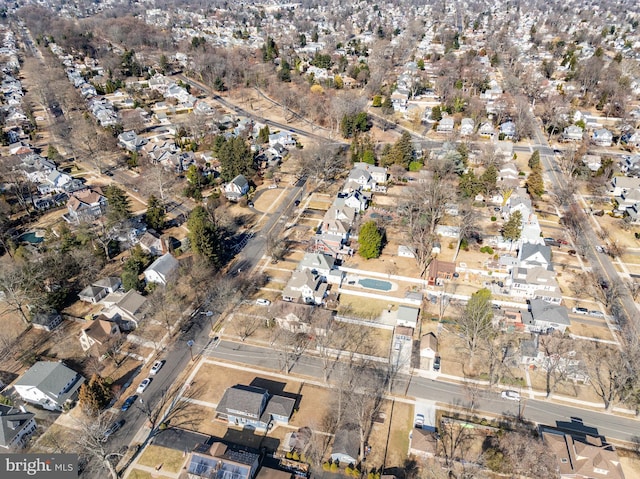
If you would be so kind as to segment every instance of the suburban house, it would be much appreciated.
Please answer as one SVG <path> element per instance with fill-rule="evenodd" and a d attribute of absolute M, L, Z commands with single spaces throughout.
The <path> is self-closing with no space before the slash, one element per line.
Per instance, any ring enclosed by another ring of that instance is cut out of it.
<path fill-rule="evenodd" d="M 551 249 L 548 245 L 539 244 L 523 243 L 518 253 L 519 267 L 527 269 L 540 267 L 552 271 L 553 267 L 551 260 Z"/>
<path fill-rule="evenodd" d="M 132 130 L 126 131 L 118 135 L 118 142 L 119 146 L 128 150 L 128 151 L 135 152 L 139 151 L 148 141 L 147 139 L 140 137 Z"/>
<path fill-rule="evenodd" d="M 434 361 L 438 353 L 438 342 L 437 338 L 433 332 L 431 332 L 423 335 L 420 341 L 420 369 L 431 371 L 433 367 Z"/>
<path fill-rule="evenodd" d="M 510 295 L 530 299 L 541 299 L 547 302 L 555 304 L 561 304 L 562 298 L 559 286 L 555 278 L 555 272 L 548 270 L 543 267 L 524 268 L 516 267 L 511 270 L 511 280 Z"/>
<path fill-rule="evenodd" d="M 417 328 L 418 319 L 419 315 L 419 309 L 417 308 L 403 305 L 399 305 L 396 314 L 396 322 L 397 326 L 403 326 L 415 329 Z"/>
<path fill-rule="evenodd" d="M 31 323 L 34 328 L 44 330 L 49 332 L 51 331 L 61 324 L 63 319 L 60 313 L 54 310 L 49 311 L 44 311 L 36 312 L 31 319 Z"/>
<path fill-rule="evenodd" d="M 118 323 L 109 320 L 104 316 L 99 316 L 90 322 L 87 326 L 83 327 L 79 338 L 83 351 L 88 351 L 95 343 L 98 347 L 103 346 L 112 339 L 120 337 L 120 329 L 117 324 Z"/>
<path fill-rule="evenodd" d="M 360 443 L 359 434 L 357 428 L 351 425 L 336 430 L 332 451 L 330 458 L 332 462 L 339 462 L 340 465 L 357 465 L 359 457 Z"/>
<path fill-rule="evenodd" d="M 370 174 L 372 180 L 377 184 L 381 184 L 387 182 L 388 175 L 386 167 L 375 166 L 371 164 L 363 162 L 356 162 L 353 167 L 352 171 L 356 169 L 364 170 Z"/>
<path fill-rule="evenodd" d="M 277 395 L 270 394 L 268 390 L 258 387 L 239 384 L 226 389 L 216 409 L 217 417 L 228 420 L 228 424 L 264 430 L 268 430 L 273 423 L 288 424 L 295 404 L 295 399 Z"/>
<path fill-rule="evenodd" d="M 296 141 L 293 137 L 291 133 L 284 131 L 281 132 L 270 134 L 268 140 L 270 147 L 276 146 L 274 145 L 279 144 L 285 147 L 290 146 L 296 146 Z"/>
<path fill-rule="evenodd" d="M 562 141 L 582 141 L 584 132 L 580 126 L 575 125 L 571 125 L 564 128 L 562 136 Z"/>
<path fill-rule="evenodd" d="M 461 120 L 460 131 L 460 136 L 468 136 L 473 134 L 475 129 L 475 124 L 472 118 L 464 118 Z"/>
<path fill-rule="evenodd" d="M 144 270 L 144 276 L 147 283 L 152 283 L 161 284 L 166 286 L 177 273 L 179 265 L 179 261 L 170 253 L 165 253 L 165 254 L 156 259 L 148 268 Z"/>
<path fill-rule="evenodd" d="M 371 195 L 367 195 L 360 190 L 353 190 L 346 193 L 339 193 L 333 204 L 335 208 L 341 209 L 345 207 L 345 206 L 353 209 L 356 211 L 362 211 L 366 210 L 370 198 L 368 197 Z"/>
<path fill-rule="evenodd" d="M 78 224 L 82 222 L 91 222 L 102 216 L 106 210 L 107 204 L 107 198 L 97 191 L 90 189 L 84 189 L 71 193 L 67 205 L 68 212 L 62 217 L 70 223 Z"/>
<path fill-rule="evenodd" d="M 295 270 L 282 293 L 283 300 L 293 302 L 301 301 L 308 304 L 315 304 L 319 305 L 323 303 L 327 293 L 327 284 L 322 282 L 320 275 L 312 273 L 310 269 L 306 269 L 301 271 Z"/>
<path fill-rule="evenodd" d="M 198 449 L 190 454 L 186 468 L 186 476 L 190 479 L 253 479 L 260 464 L 260 454 L 256 452 L 247 451 L 236 446 L 226 445 L 220 442 L 214 442 L 208 450 L 200 452 Z"/>
<path fill-rule="evenodd" d="M 109 294 L 118 290 L 122 284 L 120 278 L 116 277 L 105 277 L 93 283 L 82 290 L 78 295 L 80 300 L 94 304 L 98 302 Z"/>
<path fill-rule="evenodd" d="M 249 184 L 247 180 L 244 175 L 238 175 L 230 182 L 224 185 L 224 189 L 225 195 L 229 200 L 233 201 L 237 201 L 249 191 Z"/>
<path fill-rule="evenodd" d="M 147 230 L 139 239 L 139 244 L 142 249 L 147 252 L 153 256 L 159 256 L 167 252 L 167 248 L 163 238 L 159 237 L 154 232 Z"/>
<path fill-rule="evenodd" d="M 331 326 L 333 318 L 333 311 L 326 309 L 317 307 L 312 305 L 298 304 L 282 301 L 278 301 L 272 307 L 270 311 L 276 324 L 281 328 L 294 333 L 299 333 L 312 334 L 318 336 L 323 336 L 327 334 L 327 331 Z"/>
<path fill-rule="evenodd" d="M 103 312 L 107 317 L 115 321 L 119 321 L 120 328 L 124 330 L 132 330 L 136 328 L 141 320 L 144 319 L 144 306 L 146 302 L 146 298 L 133 289 L 122 295 L 115 293 L 107 297 L 104 301 L 111 300 L 109 307 Z"/>
<path fill-rule="evenodd" d="M 38 405 L 48 410 L 62 410 L 65 403 L 76 398 L 80 386 L 86 381 L 83 377 L 60 362 L 38 361 L 23 374 L 14 384 L 14 389 L 24 401 Z"/>
<path fill-rule="evenodd" d="M 23 448 L 37 427 L 34 414 L 23 409 L 15 409 L 9 405 L 0 404 L 0 448 L 9 451 L 17 451 Z"/>
<path fill-rule="evenodd" d="M 344 191 L 358 190 L 369 191 L 375 189 L 378 184 L 386 183 L 387 179 L 387 168 L 379 167 L 363 162 L 357 162 L 349 173 L 343 188 Z"/>
<path fill-rule="evenodd" d="M 602 437 L 581 433 L 575 433 L 545 426 L 540 426 L 540 436 L 549 449 L 557 458 L 558 471 L 562 479 L 590 479 L 595 478 L 624 479 L 624 475 L 620 461 L 614 446 L 606 443 Z"/>
<path fill-rule="evenodd" d="M 428 276 L 428 284 L 433 285 L 442 286 L 445 280 L 450 280 L 453 278 L 456 271 L 456 264 L 452 262 L 442 261 L 434 258 L 429 265 L 427 276 Z"/>
<path fill-rule="evenodd" d="M 621 196 L 633 190 L 640 189 L 640 178 L 636 177 L 614 176 L 614 177 L 608 191 L 611 196 L 617 197 Z"/>
<path fill-rule="evenodd" d="M 522 321 L 526 331 L 530 332 L 549 333 L 556 331 L 565 332 L 566 328 L 570 326 L 570 322 L 567 308 L 563 306 L 549 303 L 540 299 L 532 299 L 529 304 L 529 311 L 522 311 Z"/>
<path fill-rule="evenodd" d="M 613 139 L 613 134 L 608 130 L 604 128 L 600 128 L 593 131 L 592 136 L 592 140 L 595 145 L 603 147 L 607 147 L 611 146 Z"/>
<path fill-rule="evenodd" d="M 505 139 L 512 139 L 516 138 L 516 132 L 517 134 L 516 125 L 513 121 L 508 121 L 504 123 L 499 126 L 500 135 Z"/>
<path fill-rule="evenodd" d="M 336 260 L 333 256 L 321 253 L 305 253 L 304 257 L 299 263 L 297 267 L 298 270 L 311 270 L 311 273 L 318 274 L 323 282 L 341 284 L 343 273 L 337 269 L 335 264 Z"/>
<path fill-rule="evenodd" d="M 453 132 L 454 128 L 454 121 L 453 117 L 448 116 L 441 119 L 438 123 L 436 130 L 439 133 L 449 133 Z"/>

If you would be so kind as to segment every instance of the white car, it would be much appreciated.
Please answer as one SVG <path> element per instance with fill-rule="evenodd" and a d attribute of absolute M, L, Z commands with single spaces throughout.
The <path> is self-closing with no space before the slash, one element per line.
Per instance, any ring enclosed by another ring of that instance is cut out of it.
<path fill-rule="evenodd" d="M 519 393 L 516 391 L 510 390 L 506 390 L 501 393 L 501 397 L 504 399 L 515 401 L 520 401 L 521 397 Z"/>
<path fill-rule="evenodd" d="M 275 184 L 272 184 L 268 186 L 268 189 L 276 189 L 279 187 Z"/>
<path fill-rule="evenodd" d="M 256 300 L 256 304 L 262 306 L 269 306 L 271 303 L 272 302 L 268 300 L 263 298 L 259 298 Z"/>
<path fill-rule="evenodd" d="M 140 383 L 136 391 L 139 394 L 143 393 L 149 385 L 151 383 L 152 379 L 150 378 L 146 378 Z"/>
<path fill-rule="evenodd" d="M 414 426 L 417 428 L 422 428 L 424 425 L 425 419 L 423 414 L 416 414 L 414 421 Z"/>
<path fill-rule="evenodd" d="M 150 375 L 154 375 L 163 367 L 164 363 L 164 361 L 162 360 L 157 360 L 159 361 L 155 361 L 150 371 Z"/>

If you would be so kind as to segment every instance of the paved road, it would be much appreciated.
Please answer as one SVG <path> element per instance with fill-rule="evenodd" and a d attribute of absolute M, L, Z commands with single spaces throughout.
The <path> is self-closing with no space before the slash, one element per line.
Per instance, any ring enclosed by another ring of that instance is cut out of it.
<path fill-rule="evenodd" d="M 520 404 L 522 417 L 533 422 L 551 425 L 555 425 L 556 421 L 569 421 L 573 418 L 580 418 L 586 426 L 596 427 L 599 433 L 611 439 L 630 441 L 638 434 L 638 421 L 629 418 L 546 401 L 524 398 Z M 401 376 L 394 383 L 393 392 L 397 395 L 436 401 L 454 406 L 469 407 L 471 401 L 469 391 L 463 385 L 417 377 Z M 268 348 L 223 340 L 205 350 L 204 355 L 214 359 L 230 361 L 251 367 L 256 366 L 281 372 L 282 364 L 278 352 Z M 475 408 L 479 413 L 484 412 L 500 415 L 517 417 L 519 404 L 515 401 L 503 400 L 498 392 L 481 390 L 475 400 Z M 301 355 L 291 370 L 291 374 L 311 377 L 317 380 L 322 380 L 322 360 L 314 356 Z"/>
<path fill-rule="evenodd" d="M 620 277 L 609 257 L 603 253 L 599 253 L 595 247 L 602 243 L 597 237 L 590 221 L 585 215 L 585 221 L 582 222 L 582 234 L 577 240 L 584 248 L 586 258 L 597 276 L 604 278 L 610 283 L 620 281 Z M 561 174 L 555 158 L 554 150 L 550 147 L 539 120 L 530 113 L 533 124 L 539 127 L 534 129 L 534 149 L 538 149 L 540 153 L 540 158 L 548 179 L 551 180 L 552 188 L 546 189 L 558 191 L 562 189 L 566 181 Z M 618 315 L 623 322 L 627 322 L 636 332 L 640 332 L 640 316 L 628 290 L 625 286 L 622 290 L 620 299 L 621 305 L 621 311 Z M 559 206 L 566 214 L 572 205 L 564 204 Z M 576 200 L 580 210 L 583 209 Z"/>

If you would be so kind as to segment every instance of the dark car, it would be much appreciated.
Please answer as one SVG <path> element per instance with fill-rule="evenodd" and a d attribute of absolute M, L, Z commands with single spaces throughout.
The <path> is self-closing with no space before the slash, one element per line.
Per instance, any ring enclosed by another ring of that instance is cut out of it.
<path fill-rule="evenodd" d="M 102 442 L 106 442 L 109 438 L 111 436 L 116 432 L 125 424 L 125 420 L 123 418 L 122 420 L 115 422 L 105 431 L 103 436 L 101 440 Z"/>
<path fill-rule="evenodd" d="M 440 370 L 441 362 L 441 358 L 440 356 L 436 356 L 434 360 L 433 369 L 434 371 L 438 371 Z"/>
<path fill-rule="evenodd" d="M 193 325 L 193 323 L 189 321 L 183 324 L 180 329 L 180 332 L 183 333 L 183 334 L 189 332 Z"/>
<path fill-rule="evenodd" d="M 300 202 L 300 200 L 296 200 L 295 202 L 295 206 L 299 206 Z"/>
<path fill-rule="evenodd" d="M 137 395 L 132 395 L 126 399 L 121 408 L 122 411 L 126 411 L 134 404 L 138 397 Z"/>

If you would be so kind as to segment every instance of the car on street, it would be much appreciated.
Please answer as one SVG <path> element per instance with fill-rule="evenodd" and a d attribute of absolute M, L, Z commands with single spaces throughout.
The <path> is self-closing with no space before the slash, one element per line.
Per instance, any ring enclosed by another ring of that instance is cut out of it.
<path fill-rule="evenodd" d="M 137 393 L 140 394 L 144 392 L 147 388 L 151 382 L 153 380 L 150 378 L 145 378 L 139 385 L 136 390 Z"/>
<path fill-rule="evenodd" d="M 563 245 L 567 245 L 569 244 L 568 241 L 560 238 L 556 239 L 557 242 Z"/>
<path fill-rule="evenodd" d="M 164 363 L 164 361 L 162 360 L 157 360 L 159 361 L 155 361 L 150 371 L 150 375 L 154 375 L 163 367 Z"/>
<path fill-rule="evenodd" d="M 572 312 L 575 314 L 587 315 L 589 314 L 589 310 L 587 308 L 581 307 L 574 307 L 573 309 L 572 307 Z"/>
<path fill-rule="evenodd" d="M 416 414 L 414 421 L 414 426 L 417 428 L 421 428 L 425 425 L 424 424 L 425 419 L 423 414 Z"/>
<path fill-rule="evenodd" d="M 123 419 L 116 422 L 115 422 L 105 431 L 101 440 L 101 442 L 105 442 L 116 432 L 125 424 L 125 420 Z"/>
<path fill-rule="evenodd" d="M 506 390 L 501 393 L 501 397 L 504 399 L 515 401 L 520 401 L 521 397 L 519 393 L 517 391 L 511 390 Z"/>
<path fill-rule="evenodd" d="M 597 245 L 596 247 L 596 251 L 599 253 L 603 253 L 605 252 L 605 248 L 603 246 Z"/>
<path fill-rule="evenodd" d="M 596 310 L 590 310 L 588 314 L 591 316 L 595 317 L 604 318 L 604 314 L 602 311 Z"/>
<path fill-rule="evenodd" d="M 248 207 L 253 208 L 255 206 L 253 202 L 249 202 L 247 203 Z"/>
<path fill-rule="evenodd" d="M 138 397 L 137 395 L 132 395 L 126 399 L 121 408 L 122 411 L 126 411 L 134 404 Z"/>
<path fill-rule="evenodd" d="M 263 298 L 259 298 L 256 300 L 256 304 L 262 306 L 269 306 L 271 303 L 272 302 L 268 300 Z"/>
<path fill-rule="evenodd" d="M 441 366 L 441 358 L 440 356 L 436 356 L 434 360 L 433 366 L 433 370 L 435 371 L 439 371 Z"/>
<path fill-rule="evenodd" d="M 297 200 L 294 202 L 295 206 L 299 206 L 300 202 L 300 200 Z"/>
<path fill-rule="evenodd" d="M 268 186 L 268 189 L 276 189 L 279 187 L 275 184 L 272 184 Z"/>

